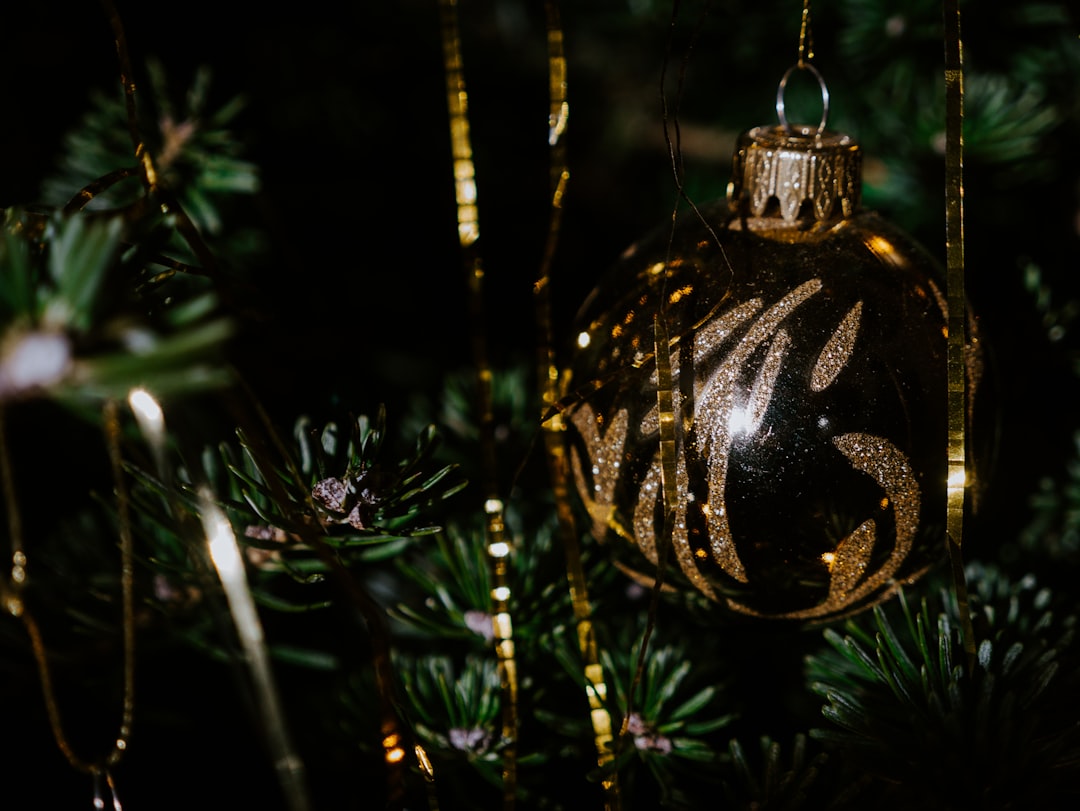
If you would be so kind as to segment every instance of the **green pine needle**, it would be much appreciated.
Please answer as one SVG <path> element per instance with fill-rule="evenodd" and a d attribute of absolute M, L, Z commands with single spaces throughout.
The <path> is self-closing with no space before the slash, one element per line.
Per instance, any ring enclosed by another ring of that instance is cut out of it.
<path fill-rule="evenodd" d="M 895 605 L 875 608 L 872 615 L 848 621 L 846 636 L 829 629 L 824 635 L 831 648 L 807 660 L 812 690 L 825 699 L 823 714 L 832 724 L 812 732 L 851 764 L 871 775 L 890 803 L 930 808 L 962 807 L 1007 808 L 1036 797 L 1058 800 L 1062 791 L 1077 789 L 1079 728 L 1074 716 L 1060 715 L 1062 706 L 1078 707 L 1074 688 L 1080 676 L 1080 659 L 1075 641 L 1076 614 L 1055 615 L 1047 608 L 1052 599 L 1029 578 L 1013 584 L 994 571 L 972 566 L 970 570 L 972 606 L 981 637 L 974 671 L 966 672 L 954 601 L 944 596 L 932 612 L 926 599 L 916 613 L 901 594 Z"/>

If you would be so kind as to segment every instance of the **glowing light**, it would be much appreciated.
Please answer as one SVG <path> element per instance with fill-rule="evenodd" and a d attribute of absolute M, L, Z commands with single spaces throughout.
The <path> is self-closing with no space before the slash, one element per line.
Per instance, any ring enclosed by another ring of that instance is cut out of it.
<path fill-rule="evenodd" d="M 0 397 L 10 393 L 15 394 L 56 383 L 68 373 L 73 363 L 70 342 L 64 334 L 57 332 L 32 332 L 21 337 L 13 343 L 8 342 L 0 360 Z"/>
<path fill-rule="evenodd" d="M 962 468 L 951 470 L 948 476 L 948 486 L 950 489 L 955 488 L 963 488 L 966 483 L 966 471 Z"/>
<path fill-rule="evenodd" d="M 500 586 L 492 589 L 492 598 L 497 601 L 505 601 L 509 599 L 511 593 L 509 588 L 505 586 Z"/>
<path fill-rule="evenodd" d="M 150 392 L 143 388 L 137 387 L 129 391 L 128 401 L 136 420 L 152 451 L 159 473 L 164 477 L 166 473 L 165 466 L 165 447 L 166 443 L 165 424 L 163 411 L 159 403 Z"/>
<path fill-rule="evenodd" d="M 606 684 L 603 679 L 603 672 L 600 663 L 587 665 L 585 668 L 585 674 L 594 692 L 594 696 L 602 701 L 607 695 L 606 688 Z"/>
<path fill-rule="evenodd" d="M 385 761 L 390 764 L 400 762 L 404 757 L 405 753 L 404 749 L 400 746 L 400 735 L 396 733 L 390 733 L 384 737 L 382 742 L 385 752 Z"/>
<path fill-rule="evenodd" d="M 222 511 L 207 498 L 204 503 L 203 514 L 204 529 L 207 535 L 210 556 L 228 592 L 239 581 L 243 586 L 243 563 L 231 525 Z"/>
<path fill-rule="evenodd" d="M 160 405 L 154 397 L 144 388 L 134 388 L 129 392 L 128 401 L 142 430 L 147 433 L 164 431 L 164 416 Z"/>
<path fill-rule="evenodd" d="M 459 241 L 462 245 L 467 246 L 471 245 L 477 241 L 479 237 L 479 230 L 476 222 L 464 222 L 459 225 Z"/>
<path fill-rule="evenodd" d="M 835 561 L 836 556 L 834 552 L 824 552 L 821 556 L 821 560 L 825 563 L 831 572 Z"/>
<path fill-rule="evenodd" d="M 511 638 L 513 634 L 511 618 L 509 614 L 505 612 L 500 612 L 493 617 L 493 626 L 496 636 L 503 642 L 512 646 Z"/>
<path fill-rule="evenodd" d="M 9 595 L 5 601 L 5 608 L 10 615 L 14 617 L 19 617 L 23 614 L 24 608 L 22 601 L 17 597 L 13 595 Z"/>
<path fill-rule="evenodd" d="M 13 554 L 12 559 L 12 563 L 11 578 L 12 582 L 18 585 L 24 583 L 26 579 L 26 569 L 27 559 L 24 553 L 20 550 L 16 550 Z"/>
<path fill-rule="evenodd" d="M 728 427 L 730 435 L 734 436 L 746 434 L 752 431 L 754 422 L 752 416 L 747 408 L 734 408 L 729 418 Z"/>
<path fill-rule="evenodd" d="M 883 261 L 898 266 L 902 266 L 904 262 L 903 258 L 898 252 L 895 246 L 883 236 L 874 234 L 866 240 L 867 247 Z"/>
<path fill-rule="evenodd" d="M 591 338 L 588 332 L 583 331 L 577 336 L 577 340 L 576 342 L 578 347 L 583 349 L 589 346 L 591 342 Z"/>
<path fill-rule="evenodd" d="M 486 514 L 490 515 L 498 513 L 503 510 L 503 502 L 499 499 L 492 498 L 485 501 L 484 508 Z"/>
<path fill-rule="evenodd" d="M 669 298 L 669 302 L 673 304 L 677 303 L 683 298 L 693 293 L 693 285 L 684 285 L 683 287 L 670 293 Z"/>
<path fill-rule="evenodd" d="M 488 550 L 489 555 L 496 558 L 501 558 L 506 557 L 509 553 L 509 544 L 499 541 L 501 542 L 496 542 L 489 545 Z"/>

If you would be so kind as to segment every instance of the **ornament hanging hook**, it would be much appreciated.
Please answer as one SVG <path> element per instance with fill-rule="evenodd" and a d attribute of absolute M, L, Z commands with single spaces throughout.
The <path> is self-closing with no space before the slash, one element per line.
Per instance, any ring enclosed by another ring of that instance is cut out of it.
<path fill-rule="evenodd" d="M 805 61 L 801 61 L 790 67 L 783 75 L 778 86 L 776 101 L 776 111 L 780 124 L 788 135 L 795 134 L 794 129 L 788 121 L 786 116 L 785 95 L 788 80 L 795 70 L 805 70 L 810 72 L 817 81 L 821 91 L 822 111 L 820 122 L 814 134 L 819 136 L 825 131 L 829 108 L 829 92 L 826 84 L 820 72 L 811 64 Z M 800 134 L 805 135 L 810 134 L 809 128 L 803 128 Z"/>

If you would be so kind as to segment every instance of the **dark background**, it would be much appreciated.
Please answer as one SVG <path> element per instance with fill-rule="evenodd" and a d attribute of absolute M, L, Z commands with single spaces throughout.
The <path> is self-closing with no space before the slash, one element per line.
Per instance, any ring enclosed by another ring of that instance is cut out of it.
<path fill-rule="evenodd" d="M 437 4 L 433 1 L 280 7 L 265 3 L 191 0 L 175 4 L 119 2 L 133 60 L 157 56 L 180 91 L 201 63 L 214 67 L 214 96 L 222 103 L 241 92 L 249 101 L 237 128 L 262 172 L 262 191 L 239 205 L 237 222 L 264 230 L 267 250 L 246 278 L 248 320 L 234 350 L 238 364 L 283 427 L 302 412 L 325 416 L 388 404 L 391 420 L 419 395 L 436 396 L 447 373 L 469 367 L 467 306 L 457 242 Z M 659 104 L 671 12 L 664 4 L 592 1 L 563 8 L 570 68 L 570 188 L 553 284 L 559 336 L 596 278 L 626 246 L 669 218 L 676 197 Z M 1065 156 L 1063 173 L 1035 184 L 1003 187 L 974 163 L 967 178 L 969 290 L 993 350 L 995 413 L 1003 430 L 994 497 L 986 521 L 1009 537 L 1024 522 L 1022 506 L 1041 476 L 1058 474 L 1070 456 L 1077 383 L 1068 373 L 1068 351 L 1049 345 L 1020 279 L 1018 256 L 1076 274 L 1078 158 Z M 477 165 L 493 365 L 499 368 L 532 358 L 532 286 L 540 261 L 548 218 L 547 84 L 542 9 L 539 3 L 462 1 L 463 42 Z M 85 114 L 89 90 L 119 86 L 112 35 L 98 2 L 8 3 L 0 20 L 0 62 L 4 83 L 0 146 L 0 206 L 32 202 L 55 162 L 64 133 Z M 686 4 L 666 69 L 672 94 L 687 46 L 697 35 L 680 118 L 687 155 L 687 188 L 702 200 L 724 194 L 735 132 L 772 121 L 776 82 L 795 57 L 799 5 L 718 2 L 701 27 L 696 26 L 698 4 Z M 275 796 L 272 775 L 240 706 L 214 686 L 222 672 L 194 657 L 152 652 L 140 677 L 141 703 L 190 719 L 188 734 L 143 745 L 137 735 L 119 781 L 126 808 L 230 807 Z M 19 723 L 3 720 L 0 781 L 14 788 L 0 809 L 21 809 L 36 795 L 90 804 L 86 779 L 69 773 L 49 739 L 38 695 L 14 695 L 0 687 L 0 700 L 21 705 Z M 833 11 L 822 4 L 815 18 L 820 65 L 833 93 L 834 120 L 861 138 L 875 134 L 865 106 L 854 103 L 862 77 L 831 50 Z M 943 256 L 944 204 L 936 191 L 922 191 L 941 206 L 889 209 L 935 253 Z M 972 25 L 972 50 L 987 62 L 1000 55 L 1010 34 L 992 18 Z M 940 71 L 940 47 L 919 59 L 927 71 Z M 943 188 L 940 165 L 924 171 L 928 188 Z M 1076 280 L 1061 272 L 1062 297 L 1076 293 Z M 226 787 L 207 796 L 216 773 Z M 31 767 L 51 776 L 39 786 Z"/>
<path fill-rule="evenodd" d="M 235 210 L 237 227 L 253 225 L 265 231 L 269 247 L 250 279 L 253 338 L 245 365 L 283 418 L 312 407 L 368 409 L 382 400 L 396 405 L 416 389 L 436 389 L 445 370 L 469 364 L 465 294 L 457 245 L 437 2 L 420 0 L 280 11 L 265 4 L 195 0 L 181 5 L 118 3 L 139 81 L 144 57 L 158 57 L 180 94 L 200 64 L 213 66 L 213 96 L 221 103 L 241 93 L 249 102 L 236 128 L 262 172 L 263 190 Z M 674 26 L 666 3 L 593 1 L 563 8 L 572 103 L 568 143 L 571 177 L 553 283 L 556 312 L 561 329 L 600 274 L 626 246 L 669 218 L 676 196 L 661 114 L 661 77 L 666 69 L 669 108 L 675 113 L 682 58 L 689 53 L 679 114 L 689 192 L 700 202 L 725 193 L 734 135 L 749 126 L 774 123 L 775 84 L 796 56 L 799 10 L 737 2 L 686 5 Z M 461 4 L 464 55 L 478 177 L 483 255 L 487 272 L 489 333 L 496 367 L 529 356 L 533 339 L 531 285 L 539 266 L 548 218 L 547 83 L 542 3 L 478 0 Z M 7 82 L 0 145 L 0 206 L 33 201 L 57 157 L 63 135 L 86 111 L 88 90 L 119 87 L 112 36 L 99 3 L 54 0 L 6 9 L 0 43 Z M 969 288 L 988 329 L 1025 329 L 1015 257 L 1022 251 L 1050 268 L 1076 252 L 1076 172 L 1009 189 L 970 159 L 967 174 Z M 835 7 L 822 5 L 813 18 L 818 64 L 832 89 L 832 125 L 863 140 L 869 161 L 927 125 L 913 118 L 910 133 L 884 134 L 859 86 L 873 79 L 846 63 L 835 42 L 844 24 Z M 942 165 L 917 166 L 926 183 L 907 205 L 897 197 L 874 200 L 939 256 L 943 256 L 944 213 Z M 1009 36 L 1003 11 L 968 19 L 964 45 L 989 69 L 1007 56 Z M 910 59 L 933 75 L 941 68 L 941 44 L 932 40 Z M 1029 355 L 1008 374 L 1032 374 Z M 1070 153 L 1064 132 L 1054 148 Z"/>

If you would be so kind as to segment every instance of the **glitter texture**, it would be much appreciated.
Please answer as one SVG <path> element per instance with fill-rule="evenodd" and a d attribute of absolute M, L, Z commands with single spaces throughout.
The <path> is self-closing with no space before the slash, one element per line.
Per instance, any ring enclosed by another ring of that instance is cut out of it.
<path fill-rule="evenodd" d="M 846 365 L 853 351 L 861 320 L 862 304 L 860 300 L 848 313 L 826 343 L 812 371 L 810 386 L 812 391 L 819 392 L 828 387 Z"/>
<path fill-rule="evenodd" d="M 890 579 L 910 553 L 919 526 L 920 512 L 920 491 L 911 466 L 906 456 L 885 438 L 861 433 L 853 433 L 834 437 L 833 443 L 849 460 L 855 469 L 871 476 L 883 490 L 892 508 L 895 525 L 895 545 L 888 559 L 858 587 L 845 594 L 845 603 L 849 604 L 862 599 Z"/>
<path fill-rule="evenodd" d="M 909 554 L 919 525 L 920 493 L 908 460 L 894 445 L 884 438 L 862 433 L 854 433 L 833 437 L 833 443 L 849 460 L 855 469 L 872 477 L 884 491 L 893 511 L 896 530 L 895 544 L 887 560 L 861 583 L 877 540 L 876 522 L 869 518 L 838 544 L 833 559 L 828 595 L 823 602 L 810 608 L 772 615 L 790 619 L 812 619 L 840 613 L 888 583 Z M 764 616 L 764 614 L 734 600 L 728 600 L 729 607 L 741 613 Z"/>
<path fill-rule="evenodd" d="M 600 432 L 601 417 L 587 407 L 582 407 L 573 412 L 570 419 L 584 441 L 588 458 L 592 460 L 592 477 L 583 477 L 582 464 L 576 449 L 571 452 L 572 473 L 578 485 L 579 493 L 593 523 L 593 532 L 596 538 L 603 538 L 608 527 L 612 525 L 611 519 L 614 509 L 614 493 L 620 470 L 620 462 L 627 436 L 628 415 L 625 410 L 619 410 L 614 416 L 606 431 Z M 591 493 L 583 483 L 590 479 L 593 483 Z"/>
<path fill-rule="evenodd" d="M 819 279 L 812 279 L 796 288 L 767 310 L 755 321 L 720 365 L 703 393 L 697 410 L 699 452 L 711 462 L 708 471 L 708 527 L 713 558 L 728 575 L 740 582 L 748 582 L 745 568 L 736 550 L 725 507 L 729 451 L 733 441 L 732 422 L 737 409 L 745 409 L 747 396 L 740 382 L 750 357 L 760 345 L 778 332 L 780 323 L 798 307 L 821 290 L 822 284 Z M 763 415 L 772 396 L 775 375 L 763 375 L 758 376 L 759 390 L 755 398 L 758 411 Z M 698 333 L 697 340 L 704 336 L 704 331 Z"/>
<path fill-rule="evenodd" d="M 636 246 L 587 300 L 575 327 L 588 330 L 593 341 L 574 357 L 563 382 L 575 474 L 598 541 L 619 547 L 613 563 L 647 584 L 660 564 L 665 483 L 678 489 L 670 510 L 670 588 L 689 588 L 739 613 L 816 622 L 856 612 L 891 595 L 900 584 L 914 581 L 941 558 L 940 526 L 924 517 L 945 512 L 947 426 L 944 414 L 946 325 L 934 264 L 898 229 L 870 212 L 788 226 L 778 212 L 744 219 L 741 197 L 701 213 L 714 229 L 705 234 L 700 218 L 685 216 L 672 231 Z M 662 313 L 671 363 L 663 365 L 657 341 L 645 327 Z M 661 451 L 662 416 L 674 418 L 674 430 Z M 672 481 L 663 477 L 666 459 Z"/>

